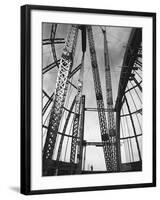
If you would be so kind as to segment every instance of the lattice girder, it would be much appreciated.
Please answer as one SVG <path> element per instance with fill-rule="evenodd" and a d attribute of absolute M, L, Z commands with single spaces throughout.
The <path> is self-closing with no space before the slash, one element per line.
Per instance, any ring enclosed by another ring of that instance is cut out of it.
<path fill-rule="evenodd" d="M 112 164 L 112 156 L 113 158 L 112 151 L 112 145 L 108 131 L 107 127 L 107 123 L 105 114 L 104 103 L 102 93 L 101 85 L 100 80 L 98 67 L 96 55 L 95 46 L 93 36 L 92 28 L 91 26 L 87 26 L 88 34 L 89 45 L 90 53 L 92 68 L 94 83 L 96 98 L 97 103 L 98 113 L 100 128 L 101 136 L 103 144 L 104 143 L 103 147 L 105 162 L 107 171 L 113 171 Z"/>
<path fill-rule="evenodd" d="M 76 96 L 75 110 L 75 114 L 73 124 L 72 137 L 73 135 L 71 145 L 70 162 L 72 163 L 75 163 L 76 153 L 77 148 L 75 147 L 79 146 L 77 144 L 77 137 L 79 136 L 80 124 L 80 113 L 81 101 L 83 85 L 83 81 L 84 65 L 84 55 L 83 53 L 81 62 L 81 66 L 78 82 L 78 90 Z"/>
<path fill-rule="evenodd" d="M 43 151 L 43 161 L 50 159 L 52 159 L 54 149 L 55 145 L 59 126 L 62 115 L 63 106 L 65 101 L 66 96 L 68 87 L 68 83 L 67 81 L 69 76 L 69 72 L 70 72 L 72 68 L 75 49 L 77 41 L 78 31 L 78 26 L 73 24 L 68 35 L 63 49 L 62 56 L 60 60 L 59 69 L 57 77 L 55 94 L 52 107 L 51 112 L 48 129 L 45 143 Z"/>
<path fill-rule="evenodd" d="M 112 171 L 117 171 L 117 152 L 116 145 L 117 147 L 116 132 L 116 127 L 114 118 L 114 114 L 112 110 L 113 110 L 113 99 L 112 92 L 111 75 L 110 68 L 109 57 L 108 44 L 107 39 L 106 32 L 107 31 L 103 30 L 104 38 L 104 48 L 105 72 L 106 87 L 106 91 L 107 109 L 110 111 L 107 114 L 108 128 L 111 148 L 112 164 Z"/>

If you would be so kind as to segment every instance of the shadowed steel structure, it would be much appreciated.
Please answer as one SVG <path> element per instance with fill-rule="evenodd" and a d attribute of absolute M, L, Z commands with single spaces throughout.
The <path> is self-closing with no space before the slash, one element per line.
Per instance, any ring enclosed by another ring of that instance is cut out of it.
<path fill-rule="evenodd" d="M 103 41 L 103 63 L 105 82 L 105 92 L 102 88 L 101 71 L 102 66 L 98 63 L 100 55 L 95 41 L 95 36 L 93 32 L 93 27 L 89 25 L 71 25 L 69 29 L 63 29 L 63 25 L 59 24 L 50 24 L 50 37 L 41 39 L 43 48 L 50 48 L 52 55 L 52 61 L 49 65 L 44 66 L 42 70 L 43 78 L 47 77 L 53 79 L 49 76 L 55 77 L 53 70 L 57 70 L 57 83 L 52 85 L 54 89 L 50 96 L 43 87 L 42 95 L 44 103 L 42 112 L 43 118 L 43 128 L 44 132 L 43 141 L 43 176 L 96 173 L 104 173 L 126 171 L 140 171 L 142 168 L 142 129 L 141 125 L 142 111 L 142 44 L 142 29 L 138 28 L 132 28 L 125 50 L 119 80 L 116 101 L 114 106 L 113 100 L 112 75 L 112 70 L 110 64 L 110 54 L 109 43 L 107 35 L 107 31 L 105 27 L 101 28 L 101 37 Z M 88 141 L 85 137 L 85 128 L 87 119 L 85 116 L 87 112 L 97 113 L 98 116 L 101 141 Z M 105 166 L 105 170 L 95 170 L 92 164 L 86 168 L 86 164 L 87 157 L 86 148 L 91 146 L 103 149 L 103 155 Z M 93 78 L 95 101 L 98 107 L 86 107 L 87 98 L 84 94 L 86 77 L 83 71 L 91 65 Z M 65 39 L 60 33 L 60 28 L 67 32 Z M 57 46 L 63 47 L 61 55 Z M 71 90 L 74 90 L 74 94 L 71 95 Z M 90 52 L 90 58 L 86 57 Z M 106 106 L 105 108 L 104 98 L 106 101 Z M 76 64 L 79 58 L 80 63 Z"/>

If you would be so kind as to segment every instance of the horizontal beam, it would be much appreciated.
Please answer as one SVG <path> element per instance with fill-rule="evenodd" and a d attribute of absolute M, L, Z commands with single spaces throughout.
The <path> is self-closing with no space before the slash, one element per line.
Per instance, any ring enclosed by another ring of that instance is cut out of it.
<path fill-rule="evenodd" d="M 89 111 L 96 112 L 98 111 L 98 108 L 85 108 L 85 111 Z M 104 108 L 104 111 L 107 112 L 115 112 L 115 109 L 110 109 Z"/>
<path fill-rule="evenodd" d="M 142 134 L 138 134 L 135 136 L 130 136 L 122 138 L 119 139 L 121 140 L 129 139 L 137 137 L 142 136 Z"/>
<path fill-rule="evenodd" d="M 139 109 L 131 113 L 131 115 L 133 114 L 139 113 L 142 114 L 142 109 Z M 129 113 L 127 114 L 120 115 L 120 117 L 122 117 L 129 116 L 130 114 Z"/>
<path fill-rule="evenodd" d="M 83 146 L 91 146 L 102 147 L 106 145 L 106 143 L 102 142 L 85 142 L 84 141 Z M 111 143 L 114 144 L 116 143 Z"/>
<path fill-rule="evenodd" d="M 64 38 L 54 38 L 56 39 L 51 40 L 53 39 L 43 39 L 42 42 L 43 45 L 58 44 L 64 44 L 65 42 Z"/>
<path fill-rule="evenodd" d="M 58 42 L 54 42 L 54 44 L 64 44 L 66 42 L 56 41 Z M 45 45 L 49 45 L 53 43 L 49 42 L 45 42 L 44 44 L 43 42 L 43 47 Z"/>
<path fill-rule="evenodd" d="M 60 132 L 57 133 L 60 135 L 61 135 L 72 138 L 78 138 L 78 139 L 80 138 L 72 135 L 65 134 Z M 48 126 L 44 125 L 43 124 L 43 128 L 48 129 Z"/>
<path fill-rule="evenodd" d="M 104 145 L 104 143 L 100 142 L 86 142 L 86 144 L 84 145 L 88 146 L 92 146 L 103 147 Z"/>

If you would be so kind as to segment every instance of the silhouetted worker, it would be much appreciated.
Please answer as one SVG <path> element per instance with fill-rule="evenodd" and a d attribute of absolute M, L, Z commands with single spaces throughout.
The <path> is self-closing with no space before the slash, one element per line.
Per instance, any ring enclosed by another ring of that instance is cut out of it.
<path fill-rule="evenodd" d="M 93 171 L 93 165 L 91 165 L 91 171 Z"/>

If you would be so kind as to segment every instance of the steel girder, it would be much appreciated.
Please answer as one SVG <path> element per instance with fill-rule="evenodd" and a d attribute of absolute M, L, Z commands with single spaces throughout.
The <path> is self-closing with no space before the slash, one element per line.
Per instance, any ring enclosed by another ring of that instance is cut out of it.
<path fill-rule="evenodd" d="M 109 141 L 109 134 L 107 130 L 107 123 L 105 114 L 104 103 L 102 93 L 101 85 L 100 80 L 98 67 L 96 55 L 94 40 L 93 35 L 92 28 L 91 26 L 87 26 L 88 35 L 89 45 L 90 54 L 91 60 L 92 68 L 94 83 L 97 104 L 99 121 L 100 127 L 101 136 L 103 144 L 104 155 L 106 167 L 107 171 L 112 171 L 112 146 Z"/>
<path fill-rule="evenodd" d="M 117 147 L 116 143 L 118 142 L 116 136 L 116 129 L 114 117 L 113 108 L 113 99 L 112 92 L 111 77 L 110 66 L 109 59 L 108 44 L 107 39 L 106 32 L 107 31 L 103 30 L 104 40 L 104 48 L 105 72 L 106 87 L 107 103 L 107 110 L 108 108 L 107 117 L 108 124 L 109 138 L 109 142 L 112 147 L 110 154 L 111 152 L 112 161 L 111 159 L 112 165 L 112 171 L 117 171 L 117 155 Z"/>
<path fill-rule="evenodd" d="M 69 72 L 70 72 L 72 68 L 74 55 L 75 53 L 75 49 L 77 41 L 78 31 L 78 26 L 73 24 L 68 35 L 63 49 L 62 56 L 60 60 L 59 69 L 57 79 L 55 92 L 53 105 L 51 111 L 51 112 L 48 129 L 45 143 L 43 151 L 43 163 L 47 160 L 51 160 L 52 158 L 55 145 L 59 126 L 62 115 L 62 110 L 64 105 L 65 99 L 67 93 Z"/>
<path fill-rule="evenodd" d="M 72 136 L 73 136 L 71 144 L 70 163 L 75 163 L 75 159 L 77 147 L 77 136 L 79 135 L 80 125 L 80 114 L 81 104 L 81 100 L 83 85 L 83 81 L 84 65 L 84 54 L 83 54 L 81 62 L 81 66 L 78 82 L 78 89 L 76 97 L 75 109 L 74 113 L 75 112 L 73 124 Z"/>

